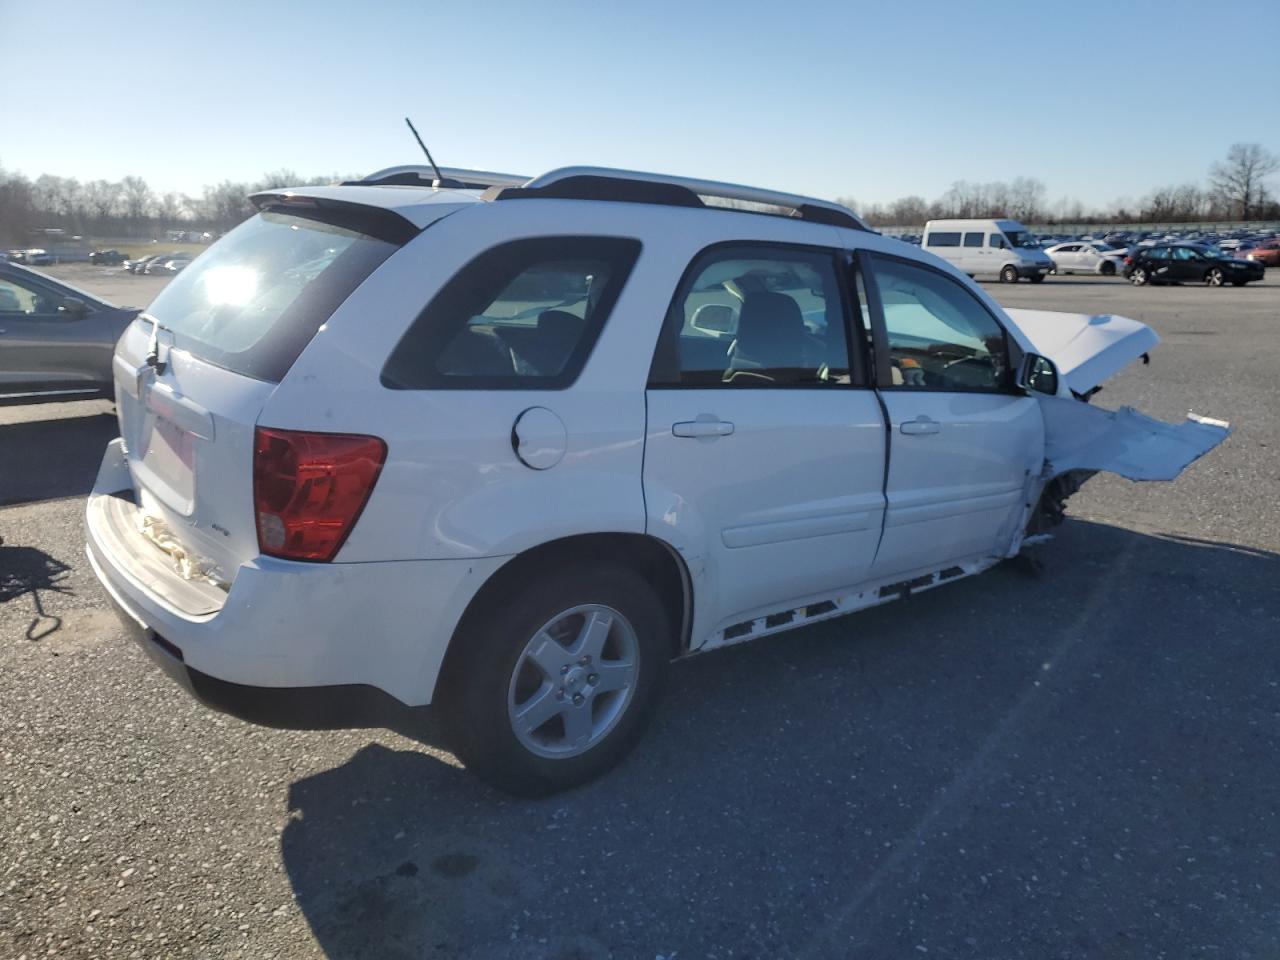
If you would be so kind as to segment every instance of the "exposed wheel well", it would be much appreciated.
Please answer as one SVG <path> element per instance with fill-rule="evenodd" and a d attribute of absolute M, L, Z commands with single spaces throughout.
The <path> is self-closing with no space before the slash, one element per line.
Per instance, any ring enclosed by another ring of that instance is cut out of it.
<path fill-rule="evenodd" d="M 675 628 L 672 635 L 671 656 L 676 657 L 687 649 L 692 618 L 692 585 L 686 566 L 675 550 L 661 540 L 647 535 L 626 533 L 603 533 L 572 536 L 541 544 L 514 557 L 495 572 L 471 600 L 454 633 L 454 639 L 461 633 L 469 618 L 497 603 L 509 586 L 553 565 L 566 562 L 623 563 L 635 570 L 649 582 L 663 600 L 668 620 Z M 440 676 L 445 677 L 454 649 L 452 638 Z"/>

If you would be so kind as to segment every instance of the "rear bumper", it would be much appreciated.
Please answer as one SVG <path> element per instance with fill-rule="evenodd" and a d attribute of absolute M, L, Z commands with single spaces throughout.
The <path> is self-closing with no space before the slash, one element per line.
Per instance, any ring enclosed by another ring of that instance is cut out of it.
<path fill-rule="evenodd" d="M 112 587 L 92 549 L 88 553 L 91 565 L 106 588 L 114 609 L 128 635 L 163 673 L 205 706 L 256 724 L 285 729 L 339 729 L 363 727 L 384 727 L 407 731 L 430 721 L 429 707 L 408 705 L 372 685 L 355 684 L 303 687 L 265 687 L 229 682 L 189 667 L 181 649 L 145 624 Z"/>
<path fill-rule="evenodd" d="M 219 606 L 188 600 L 191 585 L 169 565 L 142 561 L 159 550 L 133 528 L 122 510 L 104 510 L 99 500 L 129 486 L 119 439 L 109 446 L 86 512 L 87 552 L 93 569 L 132 634 L 165 672 L 211 707 L 275 726 L 316 726 L 316 718 L 333 718 L 321 726 L 369 724 L 339 722 L 339 712 L 358 717 L 369 705 L 384 700 L 415 708 L 430 703 L 453 629 L 478 589 L 507 558 L 314 565 L 259 556 L 241 565 Z"/>

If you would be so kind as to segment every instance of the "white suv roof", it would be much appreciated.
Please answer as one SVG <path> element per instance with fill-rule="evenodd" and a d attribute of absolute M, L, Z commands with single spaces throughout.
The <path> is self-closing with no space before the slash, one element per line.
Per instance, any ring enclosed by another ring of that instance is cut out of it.
<path fill-rule="evenodd" d="M 296 196 L 363 204 L 393 211 L 421 229 L 441 216 L 440 204 L 470 204 L 537 192 L 562 199 L 631 200 L 642 198 L 644 202 L 715 208 L 787 216 L 868 231 L 864 222 L 843 205 L 809 196 L 725 182 L 657 173 L 588 166 L 561 167 L 533 178 L 458 168 L 439 168 L 440 179 L 432 166 L 404 165 L 382 169 L 360 180 L 331 186 L 301 187 L 264 191 L 255 198 Z"/>

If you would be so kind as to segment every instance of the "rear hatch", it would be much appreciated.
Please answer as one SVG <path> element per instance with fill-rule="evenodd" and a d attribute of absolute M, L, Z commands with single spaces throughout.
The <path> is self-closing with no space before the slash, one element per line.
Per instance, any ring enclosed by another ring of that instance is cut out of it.
<path fill-rule="evenodd" d="M 417 229 L 392 213 L 352 204 L 290 199 L 267 198 L 268 207 L 227 235 L 172 281 L 147 310 L 132 323 L 118 343 L 113 365 L 119 422 L 143 534 L 173 558 L 176 569 L 185 577 L 229 585 L 240 565 L 258 555 L 253 486 L 254 433 L 261 410 L 282 378 L 334 309 Z"/>

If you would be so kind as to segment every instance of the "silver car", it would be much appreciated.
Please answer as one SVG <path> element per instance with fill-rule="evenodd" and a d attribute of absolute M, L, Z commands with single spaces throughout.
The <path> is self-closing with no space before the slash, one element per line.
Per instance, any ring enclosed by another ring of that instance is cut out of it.
<path fill-rule="evenodd" d="M 1058 274 L 1087 273 L 1114 276 L 1120 272 L 1126 251 L 1120 248 L 1116 248 L 1102 241 L 1075 241 L 1057 244 L 1046 249 L 1045 253 L 1054 261 L 1054 272 Z"/>
<path fill-rule="evenodd" d="M 141 309 L 115 306 L 36 271 L 0 261 L 0 404 L 111 397 L 114 393 L 111 365 L 115 342 Z"/>

